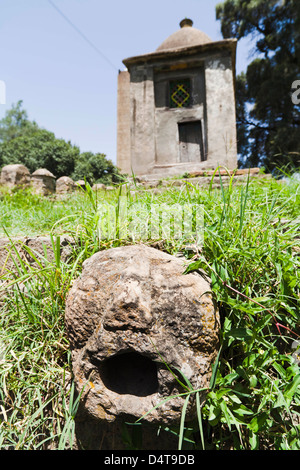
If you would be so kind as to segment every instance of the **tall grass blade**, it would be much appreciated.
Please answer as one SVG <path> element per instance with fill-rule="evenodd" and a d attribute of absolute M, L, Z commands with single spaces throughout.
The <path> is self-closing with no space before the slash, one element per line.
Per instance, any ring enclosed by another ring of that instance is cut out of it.
<path fill-rule="evenodd" d="M 190 397 L 190 394 L 187 395 L 182 408 L 180 426 L 179 435 L 178 450 L 182 450 L 183 439 L 184 439 L 185 421 L 186 413 Z"/>
<path fill-rule="evenodd" d="M 200 436 L 201 444 L 202 446 L 202 450 L 205 450 L 205 445 L 203 427 L 202 416 L 202 412 L 200 400 L 199 392 L 196 392 L 196 407 L 198 423 Z"/>

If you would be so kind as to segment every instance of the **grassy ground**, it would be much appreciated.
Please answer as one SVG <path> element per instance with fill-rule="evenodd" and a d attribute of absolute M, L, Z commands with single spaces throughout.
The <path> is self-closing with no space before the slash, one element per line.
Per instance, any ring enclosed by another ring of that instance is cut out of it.
<path fill-rule="evenodd" d="M 299 223 L 300 209 L 300 186 L 295 182 L 289 185 L 273 181 L 254 181 L 242 186 L 231 186 L 219 189 L 198 189 L 188 183 L 184 189 L 168 188 L 158 194 L 142 191 L 137 196 L 127 195 L 129 206 L 134 203 L 134 197 L 149 207 L 152 203 L 183 204 L 203 204 L 205 213 L 204 244 L 197 254 L 184 250 L 184 240 L 161 237 L 160 247 L 172 254 L 182 251 L 187 259 L 189 270 L 203 268 L 212 279 L 213 292 L 219 305 L 222 323 L 220 352 L 214 367 L 207 401 L 199 407 L 194 423 L 184 424 L 177 430 L 179 446 L 198 449 L 300 449 L 300 375 L 299 362 L 291 347 L 300 333 L 299 295 L 300 291 L 299 274 L 300 254 Z M 70 355 L 64 328 L 64 308 L 66 296 L 73 280 L 80 275 L 82 262 L 96 251 L 129 242 L 117 239 L 99 240 L 97 229 L 98 219 L 97 206 L 104 201 L 112 202 L 117 200 L 119 192 L 93 194 L 89 191 L 84 194 L 75 194 L 62 200 L 42 198 L 25 192 L 2 193 L 0 199 L 0 215 L 3 236 L 53 234 L 53 244 L 60 242 L 54 237 L 68 234 L 76 240 L 77 246 L 69 262 L 62 262 L 58 248 L 54 261 L 40 260 L 34 268 L 21 261 L 18 273 L 9 277 L 10 285 L 1 287 L 0 352 L 0 449 L 43 449 L 49 447 L 64 449 L 72 448 L 74 440 L 74 423 L 78 402 L 72 381 Z M 187 396 L 193 397 L 196 392 L 190 389 Z"/>

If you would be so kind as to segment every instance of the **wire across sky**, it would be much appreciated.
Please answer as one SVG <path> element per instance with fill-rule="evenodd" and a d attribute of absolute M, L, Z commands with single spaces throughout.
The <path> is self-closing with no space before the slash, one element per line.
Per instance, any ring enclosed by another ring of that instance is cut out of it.
<path fill-rule="evenodd" d="M 101 52 L 97 46 L 74 24 L 54 3 L 52 0 L 47 0 L 50 5 L 56 10 L 71 27 L 94 49 L 114 70 L 118 71 L 118 69 L 103 52 Z"/>

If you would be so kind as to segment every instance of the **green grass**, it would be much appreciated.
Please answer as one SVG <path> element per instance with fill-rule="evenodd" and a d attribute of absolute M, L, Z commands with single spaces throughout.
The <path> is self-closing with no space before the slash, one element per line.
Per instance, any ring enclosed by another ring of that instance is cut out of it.
<path fill-rule="evenodd" d="M 300 290 L 299 274 L 300 254 L 299 222 L 300 210 L 300 189 L 298 184 L 285 185 L 274 180 L 268 181 L 252 180 L 247 185 L 199 189 L 187 183 L 184 189 L 167 188 L 159 194 L 141 190 L 137 199 L 149 208 L 152 203 L 183 204 L 203 204 L 205 211 L 204 245 L 196 256 L 184 250 L 184 241 L 170 238 L 160 240 L 160 247 L 172 254 L 182 251 L 186 254 L 188 270 L 204 269 L 212 280 L 212 289 L 219 307 L 222 325 L 220 337 L 221 347 L 214 368 L 209 392 L 205 403 L 200 403 L 198 393 L 186 382 L 186 400 L 196 398 L 197 410 L 194 423 L 185 423 L 183 406 L 181 423 L 177 431 L 179 447 L 201 449 L 300 449 L 300 368 L 292 353 L 292 343 L 300 333 L 300 314 L 299 310 Z M 23 262 L 17 274 L 1 279 L 10 281 L 10 287 L 1 286 L 2 301 L 0 327 L 0 449 L 19 449 L 72 448 L 74 437 L 74 420 L 79 400 L 74 389 L 69 348 L 64 328 L 64 309 L 66 296 L 75 278 L 79 276 L 83 261 L 98 250 L 129 243 L 125 240 L 99 240 L 97 234 L 97 205 L 102 201 L 116 202 L 120 192 L 98 193 L 97 197 L 89 190 L 84 194 L 78 193 L 62 200 L 37 197 L 28 192 L 2 193 L 0 200 L 0 211 L 3 234 L 18 235 L 53 234 L 54 245 L 57 236 L 68 234 L 76 240 L 77 246 L 69 262 L 62 262 L 58 249 L 54 261 L 38 260 L 35 268 Z M 134 198 L 128 194 L 128 205 L 134 204 Z"/>
<path fill-rule="evenodd" d="M 10 192 L 2 190 L 0 193 L 0 219 L 1 223 L 0 230 L 0 235 L 5 236 L 5 231 L 9 232 L 10 236 L 32 236 L 43 235 L 51 233 L 61 233 L 62 230 L 66 231 L 86 222 L 85 217 L 89 217 L 90 207 L 90 200 L 80 191 L 63 198 L 58 198 L 44 197 L 34 194 L 29 190 Z M 60 222 L 58 227 L 55 225 Z"/>

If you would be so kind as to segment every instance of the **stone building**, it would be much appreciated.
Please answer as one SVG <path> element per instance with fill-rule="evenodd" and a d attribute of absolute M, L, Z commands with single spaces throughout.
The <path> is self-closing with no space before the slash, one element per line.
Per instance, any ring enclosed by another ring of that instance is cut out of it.
<path fill-rule="evenodd" d="M 156 178 L 180 175 L 205 169 L 212 169 L 221 164 L 232 170 L 237 167 L 236 120 L 235 107 L 235 85 L 236 39 L 230 39 L 214 42 L 204 33 L 193 27 L 193 22 L 187 18 L 180 22 L 181 28 L 165 40 L 154 52 L 139 56 L 128 58 L 123 61 L 128 70 L 119 72 L 118 83 L 118 119 L 117 142 L 117 164 L 122 172 L 150 178 Z"/>

